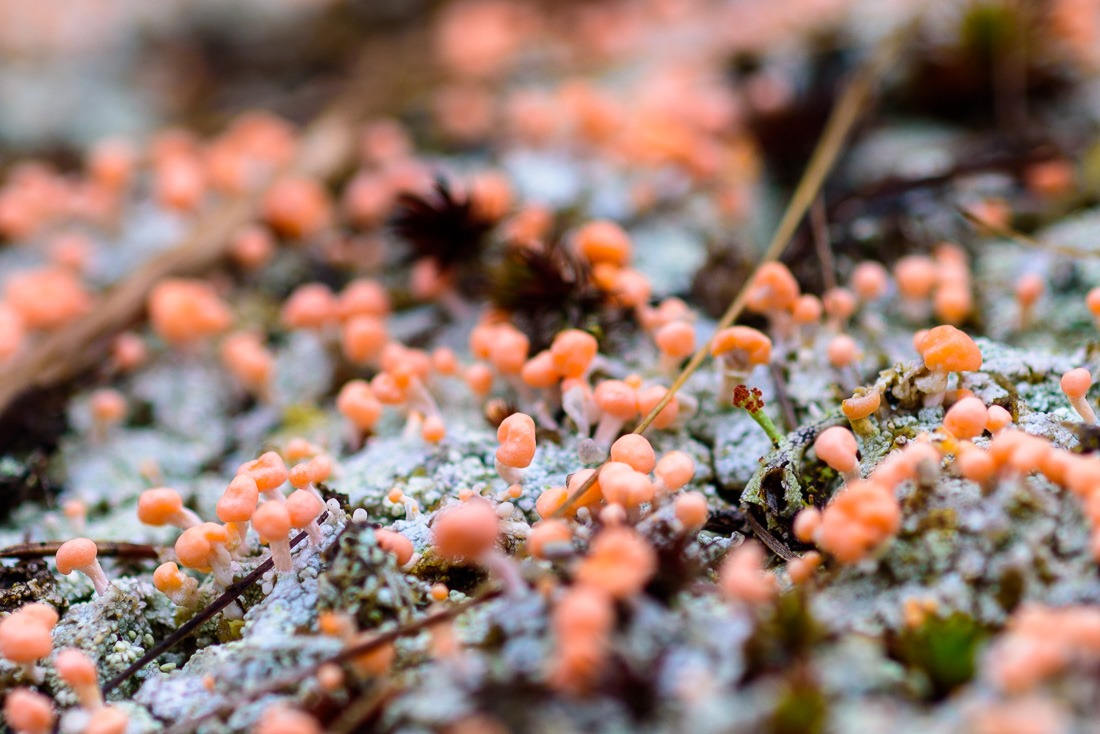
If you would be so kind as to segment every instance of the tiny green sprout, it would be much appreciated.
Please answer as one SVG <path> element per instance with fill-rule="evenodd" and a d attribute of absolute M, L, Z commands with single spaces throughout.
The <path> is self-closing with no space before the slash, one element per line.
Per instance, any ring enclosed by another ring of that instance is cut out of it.
<path fill-rule="evenodd" d="M 734 407 L 746 410 L 749 414 L 766 433 L 774 446 L 778 447 L 782 439 L 782 435 L 764 410 L 764 405 L 762 393 L 758 388 L 749 388 L 742 383 L 734 387 L 732 403 Z"/>

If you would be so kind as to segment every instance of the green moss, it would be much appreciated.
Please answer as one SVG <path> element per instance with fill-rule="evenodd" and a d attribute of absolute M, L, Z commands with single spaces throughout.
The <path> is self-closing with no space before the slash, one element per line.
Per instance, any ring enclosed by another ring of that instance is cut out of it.
<path fill-rule="evenodd" d="M 930 617 L 917 627 L 903 629 L 891 643 L 891 653 L 900 661 L 926 678 L 929 684 L 931 695 L 937 699 L 942 699 L 974 677 L 977 654 L 990 632 L 972 617 L 960 612 L 956 612 L 947 617 Z"/>
<path fill-rule="evenodd" d="M 766 725 L 767 734 L 820 734 L 826 730 L 828 707 L 828 700 L 819 685 L 811 678 L 796 671 L 784 688 Z"/>

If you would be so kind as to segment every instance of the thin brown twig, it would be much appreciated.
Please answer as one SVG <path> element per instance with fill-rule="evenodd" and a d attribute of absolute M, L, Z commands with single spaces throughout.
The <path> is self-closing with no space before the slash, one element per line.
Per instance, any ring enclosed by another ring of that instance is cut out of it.
<path fill-rule="evenodd" d="M 973 211 L 960 206 L 956 209 L 962 217 L 971 223 L 992 233 L 1002 238 L 1009 239 L 1026 246 L 1075 258 L 1093 258 L 1100 257 L 1100 250 L 1085 250 L 1065 245 L 1041 241 L 1007 225 L 1001 225 L 983 217 Z"/>
<path fill-rule="evenodd" d="M 139 659 L 109 681 L 103 687 L 103 694 L 108 693 L 118 687 L 146 665 L 153 662 L 160 656 L 195 632 L 199 627 L 233 602 L 274 566 L 273 559 L 269 557 L 248 575 L 228 588 L 214 601 L 176 630 L 148 651 Z M 301 532 L 289 541 L 292 548 L 305 540 L 309 534 Z M 317 517 L 317 523 L 323 522 L 329 514 L 327 510 Z"/>
<path fill-rule="evenodd" d="M 240 700 L 218 705 L 211 710 L 168 729 L 165 734 L 186 734 L 193 731 L 200 725 L 241 705 L 242 701 L 250 701 L 298 684 L 315 673 L 326 664 L 338 664 L 370 652 L 401 637 L 417 633 L 443 621 L 454 618 L 471 609 L 501 595 L 503 589 L 495 586 L 476 596 L 404 625 L 376 634 L 361 642 L 348 647 L 330 657 L 273 680 L 264 685 L 243 694 Z"/>
<path fill-rule="evenodd" d="M 826 290 L 832 290 L 838 287 L 836 271 L 828 229 L 827 210 L 823 196 L 818 196 L 811 210 L 812 237 L 822 268 L 822 275 Z"/>
<path fill-rule="evenodd" d="M 781 558 L 787 561 L 795 560 L 799 557 L 769 531 L 754 517 L 751 512 L 745 512 L 745 516 L 750 527 L 754 534 L 770 549 Z"/>
<path fill-rule="evenodd" d="M 327 725 L 328 734 L 349 734 L 360 730 L 360 725 L 365 721 L 376 715 L 381 708 L 399 692 L 400 688 L 393 684 L 386 684 L 375 690 L 368 691 L 354 700 L 342 710 L 338 718 Z"/>
<path fill-rule="evenodd" d="M 112 557 L 155 560 L 159 558 L 168 548 L 157 546 L 122 542 L 96 541 L 98 557 Z M 23 543 L 10 546 L 0 549 L 0 558 L 29 559 L 41 558 L 54 556 L 62 544 L 61 540 L 47 542 Z"/>
<path fill-rule="evenodd" d="M 817 195 L 826 177 L 838 158 L 850 133 L 869 99 L 877 81 L 886 70 L 900 46 L 900 42 L 913 24 L 907 23 L 882 41 L 867 62 L 857 70 L 832 111 L 803 175 L 798 184 L 770 243 L 757 265 L 754 274 L 764 265 L 779 258 Z M 713 341 L 713 335 L 691 358 L 663 397 L 632 432 L 643 434 L 706 359 Z M 749 295 L 750 276 L 717 324 L 715 332 L 732 325 L 741 314 Z M 597 481 L 606 461 L 553 513 L 556 518 L 564 515 Z"/>
<path fill-rule="evenodd" d="M 777 401 L 780 407 L 780 412 L 786 432 L 792 432 L 797 426 L 797 419 L 792 402 L 788 393 L 785 379 L 783 375 L 782 368 L 777 364 L 771 363 L 769 367 L 773 382 Z"/>

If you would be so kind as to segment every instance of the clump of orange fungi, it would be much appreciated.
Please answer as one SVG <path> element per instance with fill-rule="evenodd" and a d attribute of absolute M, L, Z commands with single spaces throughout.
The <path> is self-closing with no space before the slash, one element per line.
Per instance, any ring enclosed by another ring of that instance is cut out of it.
<path fill-rule="evenodd" d="M 1066 372 L 1061 378 L 1060 385 L 1071 405 L 1086 423 L 1097 424 L 1097 417 L 1086 397 L 1088 391 L 1092 383 L 1091 373 L 1086 368 L 1076 368 Z"/>
<path fill-rule="evenodd" d="M 180 346 L 188 346 L 229 329 L 234 319 L 228 307 L 216 294 L 212 286 L 206 281 L 171 278 L 159 281 L 153 288 L 148 298 L 148 309 L 150 322 L 154 331 L 169 344 Z"/>
<path fill-rule="evenodd" d="M 86 538 L 76 538 L 61 545 L 55 556 L 55 561 L 59 572 L 64 575 L 68 575 L 74 571 L 82 572 L 91 580 L 98 594 L 105 594 L 110 583 L 97 559 L 98 549 L 94 541 Z"/>
<path fill-rule="evenodd" d="M 53 652 L 52 631 L 58 620 L 58 613 L 50 606 L 43 603 L 32 603 L 19 608 L 0 621 L 0 655 L 20 668 L 25 678 L 35 683 L 40 683 L 43 679 L 42 670 L 35 664 Z"/>
<path fill-rule="evenodd" d="M 1043 681 L 1070 669 L 1073 665 L 1093 666 L 1100 657 L 1100 610 L 1083 606 L 1052 608 L 1031 604 L 1023 607 L 1014 614 L 1005 633 L 993 643 L 985 663 L 986 673 L 998 687 L 1009 694 L 1019 694 L 1030 690 Z"/>
<path fill-rule="evenodd" d="M 18 316 L 23 327 L 30 330 L 46 330 L 55 329 L 89 312 L 92 307 L 92 297 L 76 275 L 63 268 L 46 267 L 38 270 L 13 273 L 7 281 L 4 294 L 4 302 Z"/>
<path fill-rule="evenodd" d="M 771 360 L 772 348 L 772 341 L 758 330 L 743 326 L 733 326 L 719 331 L 712 340 L 710 351 L 717 361 L 720 371 L 720 389 L 718 395 L 719 405 L 728 406 L 732 403 L 734 389 L 737 385 L 746 383 L 750 374 L 755 367 L 768 364 Z"/>
<path fill-rule="evenodd" d="M 940 405 L 944 399 L 950 373 L 972 371 L 978 370 L 982 364 L 982 354 L 974 340 L 963 332 L 951 325 L 941 325 L 928 330 L 920 339 L 916 346 L 930 374 L 917 378 L 916 383 L 917 388 L 926 394 L 925 405 Z"/>
<path fill-rule="evenodd" d="M 892 488 L 872 479 L 849 482 L 841 492 L 837 494 L 822 514 L 818 540 L 819 546 L 830 553 L 842 563 L 856 563 L 870 554 L 895 535 L 900 526 L 901 510 Z"/>

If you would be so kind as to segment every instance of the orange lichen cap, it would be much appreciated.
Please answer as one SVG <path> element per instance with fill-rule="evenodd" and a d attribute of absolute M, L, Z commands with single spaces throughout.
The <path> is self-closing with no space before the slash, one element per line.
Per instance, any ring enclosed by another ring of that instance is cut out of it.
<path fill-rule="evenodd" d="M 606 263 L 620 267 L 629 263 L 632 256 L 632 249 L 629 237 L 617 223 L 604 220 L 590 222 L 579 229 L 576 234 L 576 243 L 580 254 L 593 264 Z"/>
<path fill-rule="evenodd" d="M 841 407 L 844 414 L 851 422 L 864 419 L 875 413 L 879 409 L 881 402 L 881 394 L 876 390 L 872 389 L 866 391 L 861 394 L 858 392 L 851 397 L 842 401 Z"/>
<path fill-rule="evenodd" d="M 988 420 L 988 411 L 982 401 L 975 397 L 966 397 L 954 404 L 945 414 L 943 424 L 945 429 L 958 439 L 969 439 L 979 435 L 984 431 Z"/>
<path fill-rule="evenodd" d="M 380 418 L 383 410 L 381 402 L 376 398 L 369 384 L 363 380 L 356 379 L 348 382 L 342 387 L 337 397 L 336 404 L 338 411 L 360 430 L 365 431 L 372 429 Z"/>
<path fill-rule="evenodd" d="M 49 734 L 52 730 L 56 718 L 51 701 L 48 697 L 25 688 L 18 688 L 13 690 L 7 695 L 4 705 L 4 718 L 8 726 L 13 730 L 22 734 Z"/>
<path fill-rule="evenodd" d="M 477 560 L 495 546 L 499 532 L 499 518 L 490 504 L 483 499 L 473 498 L 469 501 L 440 513 L 432 526 L 433 544 L 438 554 L 444 558 L 451 560 Z"/>
<path fill-rule="evenodd" d="M 651 472 L 656 464 L 656 456 L 651 444 L 644 436 L 637 434 L 627 434 L 617 439 L 612 445 L 610 451 L 610 457 L 612 461 L 625 463 L 638 472 L 647 473 Z"/>
<path fill-rule="evenodd" d="M 31 663 L 47 656 L 52 652 L 51 626 L 45 624 L 31 615 L 17 612 L 0 621 L 0 655 L 13 662 L 21 664 Z"/>
<path fill-rule="evenodd" d="M 74 688 L 98 684 L 98 674 L 95 664 L 87 654 L 81 650 L 72 648 L 60 651 L 55 660 L 55 667 L 58 675 L 65 683 Z"/>
<path fill-rule="evenodd" d="M 288 480 L 288 473 L 285 463 L 280 455 L 274 451 L 268 451 L 256 459 L 242 464 L 237 473 L 249 475 L 256 483 L 258 489 L 262 492 L 267 492 L 275 490 L 282 486 Z"/>
<path fill-rule="evenodd" d="M 356 364 L 367 364 L 379 356 L 389 337 L 385 322 L 381 318 L 371 315 L 357 315 L 350 318 L 344 323 L 341 334 L 341 342 L 344 355 L 350 361 Z"/>
<path fill-rule="evenodd" d="M 661 385 L 652 385 L 638 390 L 637 397 L 639 411 L 644 415 L 648 415 L 660 402 L 668 392 L 667 388 Z M 679 414 L 679 402 L 675 395 L 657 415 L 651 424 L 654 429 L 661 430 L 671 427 L 675 422 Z"/>
<path fill-rule="evenodd" d="M 559 545 L 567 547 L 572 538 L 572 532 L 568 524 L 562 521 L 554 519 L 547 519 L 534 525 L 525 540 L 527 552 L 532 556 L 538 558 L 547 558 L 548 546 Z"/>
<path fill-rule="evenodd" d="M 866 302 L 876 300 L 884 294 L 888 286 L 889 278 L 885 268 L 880 263 L 873 261 L 864 261 L 859 264 L 852 273 L 851 286 L 860 299 Z"/>
<path fill-rule="evenodd" d="M 154 585 L 159 591 L 167 594 L 182 589 L 187 576 L 181 572 L 178 566 L 175 562 L 165 562 L 156 568 L 153 575 Z"/>
<path fill-rule="evenodd" d="M 403 566 L 410 561 L 414 553 L 414 547 L 411 541 L 401 533 L 386 529 L 379 529 L 374 531 L 377 543 L 382 549 L 394 556 L 398 567 Z"/>
<path fill-rule="evenodd" d="M 550 351 L 555 367 L 564 378 L 582 378 L 598 351 L 598 343 L 595 337 L 588 333 L 577 329 L 568 329 L 557 334 L 551 343 Z"/>
<path fill-rule="evenodd" d="M 919 255 L 911 255 L 900 258 L 894 266 L 894 274 L 899 290 L 904 297 L 911 299 L 923 299 L 928 297 L 936 283 L 937 273 L 935 262 L 930 257 Z"/>
<path fill-rule="evenodd" d="M 593 396 L 601 411 L 623 420 L 628 420 L 638 415 L 637 391 L 629 386 L 626 382 L 618 380 L 603 380 L 596 386 Z"/>
<path fill-rule="evenodd" d="M 320 329 L 337 319 L 338 305 L 336 297 L 326 285 L 319 283 L 307 283 L 296 287 L 282 307 L 280 318 L 283 325 L 290 329 Z"/>
<path fill-rule="evenodd" d="M 185 566 L 204 572 L 210 572 L 212 565 L 212 560 L 217 550 L 218 544 L 223 545 L 229 541 L 228 533 L 224 527 L 215 523 L 208 523 L 195 526 L 184 531 L 177 540 L 174 547 L 178 561 Z"/>
<path fill-rule="evenodd" d="M 673 321 L 660 327 L 654 335 L 654 341 L 662 352 L 674 358 L 683 358 L 688 356 L 695 350 L 695 331 L 692 325 L 684 321 Z"/>
<path fill-rule="evenodd" d="M 589 553 L 576 570 L 576 578 L 579 583 L 602 590 L 612 597 L 618 599 L 628 598 L 640 592 L 656 571 L 657 565 L 656 554 L 651 545 L 634 531 L 626 527 L 621 526 L 608 528 L 599 533 L 589 546 Z"/>
<path fill-rule="evenodd" d="M 45 625 L 51 630 L 59 620 L 59 616 L 55 608 L 48 604 L 40 602 L 35 602 L 23 606 L 16 610 L 16 613 L 30 617 Z"/>
<path fill-rule="evenodd" d="M 800 294 L 800 289 L 797 282 L 787 267 L 779 262 L 768 262 L 761 266 L 752 280 L 748 297 L 746 301 L 746 308 L 757 313 L 766 313 L 779 310 L 791 310 Z"/>
<path fill-rule="evenodd" d="M 259 495 L 259 489 L 254 479 L 250 476 L 241 474 L 236 476 L 229 484 L 216 506 L 216 512 L 219 519 L 223 522 L 246 522 L 250 520 L 257 507 Z"/>
<path fill-rule="evenodd" d="M 262 207 L 265 219 L 275 231 L 291 237 L 302 238 L 315 235 L 327 225 L 331 217 L 331 203 L 328 193 L 318 181 L 312 178 L 303 176 L 288 176 L 277 181 L 265 194 Z"/>
<path fill-rule="evenodd" d="M 530 387 L 540 389 L 553 387 L 562 379 L 554 364 L 553 357 L 549 351 L 540 352 L 526 362 L 521 371 L 521 379 Z"/>
<path fill-rule="evenodd" d="M 730 552 L 719 571 L 719 585 L 726 597 L 750 604 L 762 604 L 768 602 L 775 594 L 777 589 L 776 578 L 765 570 L 766 556 L 762 547 L 756 541 L 748 541 Z"/>
<path fill-rule="evenodd" d="M 739 351 L 745 354 L 752 365 L 766 364 L 770 361 L 772 346 L 771 340 L 757 329 L 743 326 L 732 326 L 715 333 L 710 349 L 712 356 L 718 356 L 735 351 Z"/>
<path fill-rule="evenodd" d="M 827 429 L 818 436 L 814 443 L 815 452 L 819 458 L 835 470 L 846 473 L 855 470 L 858 466 L 857 452 L 858 448 L 855 438 L 849 430 L 838 425 Z"/>
<path fill-rule="evenodd" d="M 974 340 L 962 331 L 950 325 L 942 325 L 930 329 L 920 341 L 917 347 L 923 358 L 925 366 L 932 370 L 948 372 L 975 371 L 982 366 L 982 354 Z"/>
<path fill-rule="evenodd" d="M 210 284 L 204 281 L 173 278 L 159 281 L 153 288 L 148 299 L 149 318 L 154 331 L 169 343 L 187 343 L 225 331 L 232 323 L 232 315 L 229 309 L 218 297 Z"/>
<path fill-rule="evenodd" d="M 58 550 L 55 557 L 56 564 L 59 572 L 65 575 L 90 565 L 96 561 L 98 553 L 98 549 L 94 541 L 86 538 L 77 538 L 66 542 Z"/>
<path fill-rule="evenodd" d="M 252 518 L 252 525 L 265 543 L 270 543 L 274 541 L 285 541 L 288 536 L 293 525 L 290 514 L 284 503 L 272 502 L 265 502 L 258 507 Z"/>
<path fill-rule="evenodd" d="M 138 519 L 144 524 L 158 526 L 169 524 L 172 520 L 183 508 L 183 501 L 178 491 L 167 487 L 159 487 L 143 491 L 139 497 L 137 512 Z"/>
<path fill-rule="evenodd" d="M 91 297 L 76 275 L 64 268 L 43 268 L 38 270 L 14 274 L 8 281 L 5 291 L 6 303 L 17 313 L 26 327 L 32 329 L 53 329 L 89 311 L 92 304 Z"/>
<path fill-rule="evenodd" d="M 254 734 L 321 734 L 322 728 L 315 718 L 304 712 L 281 705 L 273 705 L 265 710 L 254 730 Z"/>
<path fill-rule="evenodd" d="M 494 331 L 492 341 L 489 348 L 489 360 L 498 371 L 503 374 L 518 374 L 523 368 L 528 355 L 530 344 L 529 339 L 517 329 L 509 325 L 501 325 Z"/>
<path fill-rule="evenodd" d="M 500 446 L 496 452 L 496 458 L 503 465 L 515 468 L 524 468 L 530 465 L 535 453 L 536 445 L 535 424 L 531 417 L 523 413 L 514 413 L 503 420 L 498 428 L 497 435 Z"/>
<path fill-rule="evenodd" d="M 1066 395 L 1071 398 L 1083 398 L 1091 386 L 1092 382 L 1092 374 L 1085 368 L 1076 368 L 1070 370 L 1063 374 L 1060 383 L 1061 388 Z"/>
<path fill-rule="evenodd" d="M 289 514 L 292 527 L 302 528 L 315 521 L 324 508 L 324 504 L 314 492 L 304 489 L 297 489 L 287 497 L 285 505 L 286 509 Z"/>
<path fill-rule="evenodd" d="M 695 465 L 693 459 L 685 453 L 680 451 L 671 451 L 664 454 L 657 463 L 653 473 L 660 479 L 667 491 L 675 491 L 691 481 L 695 472 Z"/>
<path fill-rule="evenodd" d="M 707 521 L 709 510 L 707 499 L 701 492 L 686 492 L 676 497 L 674 505 L 674 512 L 677 518 L 686 528 L 695 529 L 702 528 Z"/>

